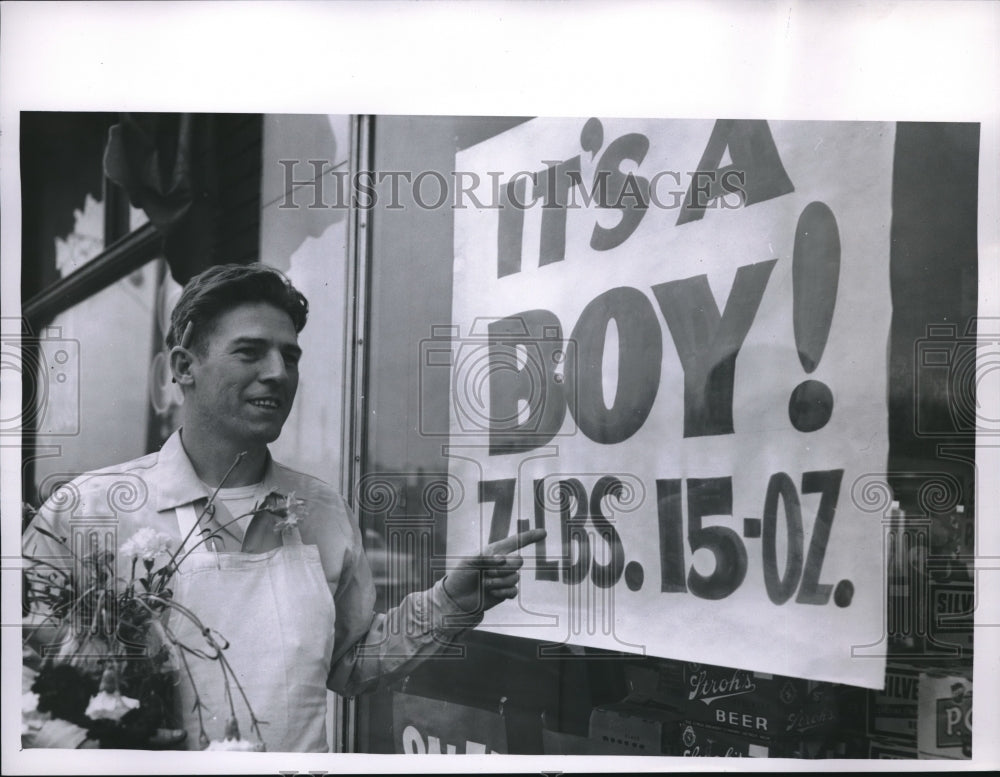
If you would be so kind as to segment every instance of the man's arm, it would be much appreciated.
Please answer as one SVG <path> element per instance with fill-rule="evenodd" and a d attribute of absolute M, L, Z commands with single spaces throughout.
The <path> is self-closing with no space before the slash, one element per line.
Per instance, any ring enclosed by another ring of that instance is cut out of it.
<path fill-rule="evenodd" d="M 516 597 L 519 574 L 523 561 L 517 554 L 522 547 L 545 538 L 545 530 L 532 530 L 492 543 L 482 553 L 464 560 L 443 579 L 427 590 L 410 594 L 385 614 L 373 613 L 375 595 L 368 562 L 363 552 L 356 554 L 345 573 L 335 601 L 337 612 L 336 644 L 327 687 L 345 695 L 353 695 L 373 689 L 383 682 L 410 672 L 420 663 L 450 645 L 460 633 L 479 624 L 485 611 L 508 599 Z"/>

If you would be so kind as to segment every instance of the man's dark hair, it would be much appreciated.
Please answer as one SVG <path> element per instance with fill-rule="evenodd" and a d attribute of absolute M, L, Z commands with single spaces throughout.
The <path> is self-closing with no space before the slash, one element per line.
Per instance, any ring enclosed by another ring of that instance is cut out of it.
<path fill-rule="evenodd" d="M 292 320 L 296 333 L 301 332 L 307 320 L 308 304 L 306 299 L 278 269 L 258 263 L 244 265 L 236 264 L 216 265 L 193 277 L 186 285 L 172 312 L 170 328 L 166 336 L 166 344 L 168 349 L 181 344 L 186 329 L 190 324 L 192 332 L 187 347 L 194 347 L 211 328 L 215 317 L 240 304 L 261 302 L 268 303 L 286 312 Z"/>

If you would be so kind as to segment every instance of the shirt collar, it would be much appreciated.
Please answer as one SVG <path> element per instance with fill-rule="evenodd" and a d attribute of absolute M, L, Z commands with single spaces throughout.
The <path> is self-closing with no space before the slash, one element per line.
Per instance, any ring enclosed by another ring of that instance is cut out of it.
<path fill-rule="evenodd" d="M 207 499 L 211 493 L 197 475 L 181 441 L 180 428 L 165 441 L 159 453 L 156 469 L 157 489 L 157 511 L 167 510 L 202 499 Z M 290 485 L 285 479 L 268 451 L 266 457 L 265 473 L 262 481 L 265 495 L 275 491 L 286 494 Z"/>

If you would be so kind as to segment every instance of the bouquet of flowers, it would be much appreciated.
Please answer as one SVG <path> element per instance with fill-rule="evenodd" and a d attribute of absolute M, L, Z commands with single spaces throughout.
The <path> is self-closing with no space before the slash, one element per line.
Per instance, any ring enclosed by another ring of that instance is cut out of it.
<path fill-rule="evenodd" d="M 260 723 L 226 657 L 226 638 L 201 621 L 194 611 L 173 599 L 171 580 L 186 557 L 199 545 L 213 540 L 230 522 L 214 532 L 204 529 L 188 548 L 195 530 L 214 509 L 215 490 L 193 528 L 173 550 L 168 536 L 151 528 L 141 529 L 118 549 L 119 565 L 129 569 L 127 577 L 116 573 L 115 552 L 99 549 L 79 558 L 67 541 L 39 525 L 34 529 L 64 547 L 76 563 L 68 570 L 40 558 L 25 556 L 24 607 L 27 622 L 23 646 L 22 744 L 27 747 L 94 747 L 144 749 L 183 748 L 186 735 L 173 693 L 184 672 L 192 682 L 190 660 L 216 661 L 226 682 L 229 717 L 224 738 L 210 743 L 202 723 L 199 746 L 210 749 L 263 750 Z M 285 531 L 298 524 L 302 500 L 272 492 L 249 512 L 232 520 L 267 512 L 279 518 L 274 531 Z M 189 619 L 201 636 L 202 644 L 188 644 L 176 638 L 171 618 Z M 239 730 L 230 683 L 236 688 L 250 718 L 252 739 L 243 739 Z M 204 706 L 195 689 L 195 706 L 200 724 Z M 25 519 L 30 520 L 34 511 L 25 505 Z"/>

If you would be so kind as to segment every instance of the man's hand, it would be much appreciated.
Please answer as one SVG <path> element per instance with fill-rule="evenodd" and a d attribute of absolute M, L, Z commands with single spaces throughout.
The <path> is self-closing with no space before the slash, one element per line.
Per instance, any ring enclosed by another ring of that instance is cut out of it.
<path fill-rule="evenodd" d="M 505 600 L 515 598 L 518 590 L 519 570 L 523 564 L 523 559 L 517 554 L 520 549 L 545 538 L 547 532 L 543 529 L 533 529 L 500 540 L 491 544 L 478 556 L 464 560 L 444 578 L 444 586 L 447 593 L 465 613 L 479 613 L 491 608 Z"/>

